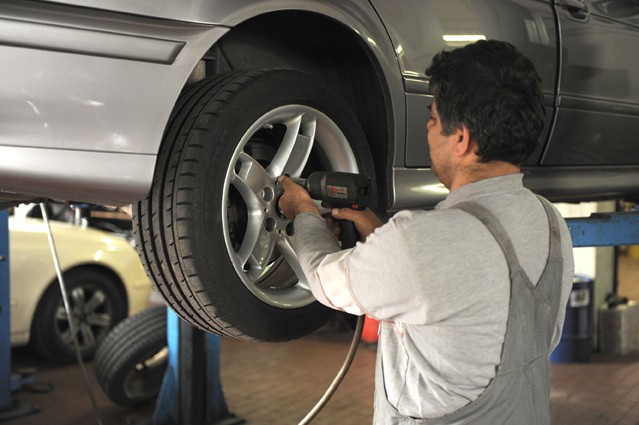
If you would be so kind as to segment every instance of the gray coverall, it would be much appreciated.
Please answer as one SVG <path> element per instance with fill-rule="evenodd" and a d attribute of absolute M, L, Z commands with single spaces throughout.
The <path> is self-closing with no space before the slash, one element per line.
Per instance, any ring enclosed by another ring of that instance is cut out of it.
<path fill-rule="evenodd" d="M 509 237 L 494 215 L 480 205 L 470 202 L 461 203 L 452 207 L 463 210 L 479 219 L 491 232 L 499 244 L 508 262 L 511 280 L 511 293 L 505 339 L 500 362 L 494 378 L 479 398 L 454 412 L 439 418 L 427 419 L 418 419 L 402 416 L 387 400 L 387 395 L 378 390 L 375 397 L 375 425 L 416 424 L 459 425 L 465 424 L 486 425 L 511 424 L 515 425 L 538 424 L 550 424 L 549 409 L 550 367 L 548 358 L 551 348 L 551 341 L 560 303 L 561 286 L 563 263 L 560 240 L 560 231 L 557 218 L 547 201 L 543 200 L 550 226 L 549 254 L 546 267 L 537 284 L 533 285 L 521 267 Z M 377 383 L 376 388 L 384 388 L 383 377 L 384 364 L 379 357 L 376 375 Z M 384 338 L 384 332 L 393 331 L 383 327 L 380 338 Z"/>

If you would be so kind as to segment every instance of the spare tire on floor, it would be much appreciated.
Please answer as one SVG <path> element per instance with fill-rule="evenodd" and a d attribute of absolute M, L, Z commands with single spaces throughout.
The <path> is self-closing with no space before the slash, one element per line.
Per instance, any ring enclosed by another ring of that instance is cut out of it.
<path fill-rule="evenodd" d="M 93 364 L 96 377 L 103 390 L 110 400 L 116 404 L 125 407 L 133 407 L 155 400 L 159 393 L 168 362 L 167 333 L 167 309 L 163 304 L 149 308 L 135 315 L 126 318 L 110 331 L 97 349 Z"/>

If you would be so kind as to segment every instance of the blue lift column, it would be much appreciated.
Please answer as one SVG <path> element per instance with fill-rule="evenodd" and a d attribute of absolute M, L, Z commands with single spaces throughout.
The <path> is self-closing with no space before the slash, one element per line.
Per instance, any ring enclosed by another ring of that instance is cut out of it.
<path fill-rule="evenodd" d="M 191 326 L 180 319 L 170 307 L 167 311 L 167 340 L 169 355 L 168 365 L 150 425 L 240 425 L 246 421 L 229 412 L 225 401 L 219 374 L 220 339 L 218 335 L 208 334 Z"/>
<path fill-rule="evenodd" d="M 20 388 L 25 383 L 30 383 L 34 380 L 30 377 L 24 379 L 19 376 L 12 376 L 11 369 L 10 315 L 10 277 L 9 244 L 8 210 L 0 210 L 0 422 L 28 414 L 37 412 L 38 408 L 32 405 L 13 400 L 11 396 L 12 392 Z"/>

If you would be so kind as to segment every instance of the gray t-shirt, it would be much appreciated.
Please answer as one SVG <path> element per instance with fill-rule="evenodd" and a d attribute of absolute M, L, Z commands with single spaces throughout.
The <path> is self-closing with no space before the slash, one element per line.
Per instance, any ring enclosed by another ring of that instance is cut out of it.
<path fill-rule="evenodd" d="M 321 218 L 313 214 L 302 214 L 295 219 L 295 248 L 312 290 L 317 299 L 328 306 L 355 314 L 367 314 L 381 321 L 383 336 L 378 347 L 384 360 L 384 389 L 390 403 L 403 415 L 422 418 L 437 417 L 452 412 L 476 399 L 495 375 L 504 339 L 510 294 L 510 283 L 507 264 L 500 247 L 484 225 L 471 215 L 450 206 L 463 201 L 477 202 L 494 214 L 510 236 L 523 269 L 534 283 L 541 276 L 548 255 L 549 233 L 545 210 L 535 195 L 522 186 L 522 174 L 513 174 L 468 184 L 453 192 L 432 211 L 402 211 L 353 249 L 341 251 L 334 237 Z M 564 221 L 560 220 L 564 266 L 560 310 L 553 338 L 553 347 L 559 342 L 565 311 L 564 307 L 571 291 L 574 271 L 570 234 Z M 396 339 L 393 344 L 385 344 L 391 337 Z M 403 348 L 391 351 L 390 346 Z"/>

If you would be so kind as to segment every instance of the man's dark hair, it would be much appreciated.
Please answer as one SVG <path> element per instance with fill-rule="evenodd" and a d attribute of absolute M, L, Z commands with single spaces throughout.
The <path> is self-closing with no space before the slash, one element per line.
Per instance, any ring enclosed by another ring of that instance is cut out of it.
<path fill-rule="evenodd" d="M 462 48 L 437 53 L 425 73 L 430 76 L 430 88 L 437 104 L 437 109 L 445 134 L 449 135 L 464 124 L 469 130 L 471 137 L 478 145 L 477 153 L 483 163 L 499 159 L 519 166 L 534 150 L 544 124 L 543 94 L 541 87 L 541 79 L 532 62 L 509 43 L 495 40 L 486 41 L 482 40 Z"/>

